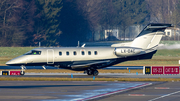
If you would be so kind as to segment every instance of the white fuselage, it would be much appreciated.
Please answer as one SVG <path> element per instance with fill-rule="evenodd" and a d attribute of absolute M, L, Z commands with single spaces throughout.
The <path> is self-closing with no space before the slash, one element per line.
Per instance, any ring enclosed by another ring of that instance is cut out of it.
<path fill-rule="evenodd" d="M 55 47 L 51 48 L 45 47 L 47 48 L 38 48 L 34 49 L 27 53 L 23 55 L 13 59 L 6 63 L 6 64 L 11 65 L 31 65 L 35 64 L 44 65 L 56 65 L 67 62 L 71 62 L 73 64 L 77 64 L 78 62 L 93 61 L 111 60 L 114 59 L 132 57 L 130 56 L 145 54 L 146 52 L 141 49 L 130 47 L 91 47 Z M 40 54 L 37 53 L 40 52 Z M 88 63 L 90 62 L 85 62 Z M 153 49 L 152 51 L 154 51 Z M 37 54 L 34 54 L 35 53 Z"/>
<path fill-rule="evenodd" d="M 134 60 L 147 59 L 151 59 L 154 53 L 155 54 L 157 50 L 157 47 L 162 37 L 164 30 L 168 27 L 172 27 L 172 25 L 170 24 L 148 24 L 141 32 L 132 42 L 115 44 L 111 45 L 111 47 L 59 47 L 54 47 L 38 48 L 34 49 L 27 53 L 11 60 L 6 63 L 7 65 L 18 66 L 27 66 L 29 65 L 34 66 L 41 65 L 39 66 L 44 66 L 48 65 L 50 66 L 54 66 L 58 65 L 58 67 L 63 68 L 77 70 L 86 70 L 88 75 L 96 75 L 98 74 L 96 69 L 105 68 L 105 67 L 120 63 L 125 61 Z"/>

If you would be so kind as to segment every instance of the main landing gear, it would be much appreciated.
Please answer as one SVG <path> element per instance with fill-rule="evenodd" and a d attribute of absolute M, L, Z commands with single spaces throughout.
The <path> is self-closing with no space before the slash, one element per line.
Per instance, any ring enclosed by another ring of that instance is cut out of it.
<path fill-rule="evenodd" d="M 96 76 L 100 73 L 95 69 L 87 69 L 89 70 L 86 70 L 83 72 L 89 74 L 87 75 L 92 75 Z"/>

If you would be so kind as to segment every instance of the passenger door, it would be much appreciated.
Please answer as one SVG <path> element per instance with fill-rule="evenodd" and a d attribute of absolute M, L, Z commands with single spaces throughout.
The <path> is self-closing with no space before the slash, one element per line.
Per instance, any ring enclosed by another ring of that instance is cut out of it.
<path fill-rule="evenodd" d="M 48 49 L 47 52 L 47 64 L 54 64 L 54 50 L 52 49 Z"/>

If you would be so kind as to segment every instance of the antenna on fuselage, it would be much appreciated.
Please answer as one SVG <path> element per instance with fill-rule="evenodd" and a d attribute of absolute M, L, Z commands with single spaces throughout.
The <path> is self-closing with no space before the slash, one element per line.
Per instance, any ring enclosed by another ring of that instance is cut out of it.
<path fill-rule="evenodd" d="M 41 42 L 39 42 L 39 47 L 41 47 Z"/>
<path fill-rule="evenodd" d="M 80 42 L 78 40 L 78 46 L 76 47 L 79 47 Z"/>
<path fill-rule="evenodd" d="M 80 47 L 85 47 L 86 44 L 85 43 Z"/>

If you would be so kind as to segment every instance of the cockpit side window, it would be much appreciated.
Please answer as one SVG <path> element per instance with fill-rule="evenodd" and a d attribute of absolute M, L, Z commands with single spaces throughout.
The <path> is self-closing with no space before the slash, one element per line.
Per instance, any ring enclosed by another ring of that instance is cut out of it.
<path fill-rule="evenodd" d="M 23 55 L 41 55 L 41 51 L 31 50 L 33 51 L 30 51 Z"/>

